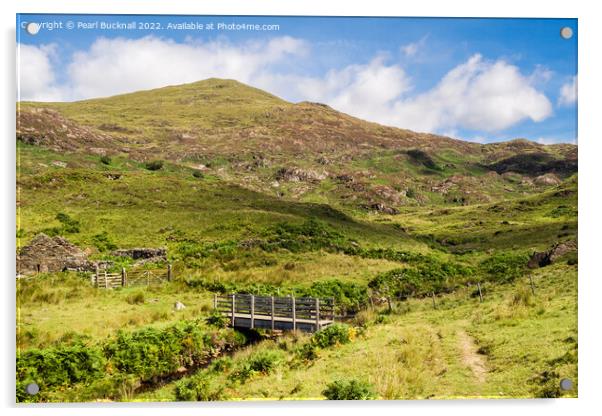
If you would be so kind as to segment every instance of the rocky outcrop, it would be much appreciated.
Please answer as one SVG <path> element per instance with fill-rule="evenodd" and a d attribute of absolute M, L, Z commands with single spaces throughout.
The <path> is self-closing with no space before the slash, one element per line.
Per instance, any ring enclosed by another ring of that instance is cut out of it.
<path fill-rule="evenodd" d="M 374 203 L 366 207 L 369 209 L 380 213 L 392 215 L 400 214 L 398 210 L 392 207 L 386 205 L 382 203 Z"/>
<path fill-rule="evenodd" d="M 277 171 L 275 179 L 280 181 L 299 182 L 318 182 L 326 178 L 328 176 L 324 173 L 322 173 L 312 170 L 306 170 L 298 168 L 282 168 Z"/>
<path fill-rule="evenodd" d="M 531 268 L 543 267 L 549 265 L 553 263 L 559 258 L 563 256 L 568 253 L 572 252 L 577 251 L 577 241 L 568 241 L 566 242 L 558 243 L 553 246 L 549 249 L 545 251 L 541 252 L 534 252 L 531 257 L 528 263 L 528 267 Z"/>
<path fill-rule="evenodd" d="M 34 237 L 29 244 L 21 249 L 17 256 L 17 272 L 20 274 L 29 274 L 41 272 L 58 272 L 68 270 L 83 271 L 90 270 L 94 270 L 94 264 L 88 260 L 86 253 L 78 247 L 74 245 L 64 238 L 59 236 L 54 237 L 50 237 L 42 233 Z"/>
<path fill-rule="evenodd" d="M 552 173 L 548 173 L 548 174 L 541 175 L 537 177 L 533 180 L 536 185 L 545 186 L 551 186 L 558 185 L 562 182 L 560 178 L 556 175 Z"/>

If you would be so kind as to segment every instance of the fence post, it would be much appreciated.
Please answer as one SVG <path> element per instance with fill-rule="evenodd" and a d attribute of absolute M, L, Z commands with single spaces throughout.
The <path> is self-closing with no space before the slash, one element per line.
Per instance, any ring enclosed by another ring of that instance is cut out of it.
<path fill-rule="evenodd" d="M 433 308 L 436 308 L 435 297 L 434 290 L 431 295 L 432 295 L 432 298 Z"/>
<path fill-rule="evenodd" d="M 320 302 L 319 298 L 315 298 L 316 314 L 316 325 L 315 330 L 316 332 L 320 330 Z"/>
<path fill-rule="evenodd" d="M 233 328 L 235 325 L 235 294 L 232 294 L 231 297 L 231 322 Z"/>
<path fill-rule="evenodd" d="M 335 302 L 334 298 L 331 298 L 331 317 L 333 324 L 335 320 Z"/>
<path fill-rule="evenodd" d="M 98 288 L 99 284 L 99 268 L 98 264 L 96 264 L 95 269 L 95 282 L 94 286 Z"/>
<path fill-rule="evenodd" d="M 250 302 L 251 314 L 251 329 L 254 329 L 254 324 L 255 306 L 255 297 L 253 294 L 249 296 L 251 296 Z"/>
<path fill-rule="evenodd" d="M 481 288 L 480 282 L 477 282 L 477 284 L 479 295 L 480 300 L 481 304 L 483 302 L 483 298 Z"/>
<path fill-rule="evenodd" d="M 108 287 L 108 279 L 106 266 L 105 265 L 104 271 L 105 287 L 105 289 L 108 289 L 109 285 Z"/>
<path fill-rule="evenodd" d="M 122 283 L 122 287 L 125 287 L 127 284 L 126 270 L 123 266 L 122 268 L 121 273 Z"/>
<path fill-rule="evenodd" d="M 275 327 L 275 309 L 274 296 L 271 296 L 271 330 L 274 331 Z"/>
<path fill-rule="evenodd" d="M 529 278 L 531 290 L 533 295 L 535 295 L 535 288 L 534 283 L 532 277 L 531 273 L 530 275 L 529 273 Z"/>
<path fill-rule="evenodd" d="M 173 265 L 169 264 L 167 266 L 167 278 L 168 282 L 171 282 L 172 278 L 172 266 Z"/>
<path fill-rule="evenodd" d="M 293 331 L 297 330 L 296 329 L 296 308 L 295 297 L 293 296 L 291 297 L 292 307 L 292 315 Z"/>
<path fill-rule="evenodd" d="M 214 294 L 213 303 L 214 310 L 215 309 L 217 309 L 217 294 Z"/>

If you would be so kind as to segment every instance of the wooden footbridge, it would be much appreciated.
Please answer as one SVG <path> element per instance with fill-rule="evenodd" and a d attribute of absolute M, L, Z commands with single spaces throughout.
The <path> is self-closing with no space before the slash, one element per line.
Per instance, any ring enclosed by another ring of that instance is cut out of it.
<path fill-rule="evenodd" d="M 214 308 L 223 315 L 229 317 L 231 326 L 237 328 L 261 328 L 275 330 L 299 330 L 307 332 L 314 332 L 334 323 L 334 299 L 302 298 L 289 297 L 257 296 L 250 294 L 234 294 L 230 295 L 214 295 Z"/>

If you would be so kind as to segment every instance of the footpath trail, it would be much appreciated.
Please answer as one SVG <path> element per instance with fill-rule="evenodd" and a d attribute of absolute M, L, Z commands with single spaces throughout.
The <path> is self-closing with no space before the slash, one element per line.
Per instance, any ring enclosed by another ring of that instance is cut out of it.
<path fill-rule="evenodd" d="M 463 329 L 459 329 L 457 335 L 462 358 L 464 365 L 470 369 L 478 382 L 481 383 L 485 382 L 486 376 L 488 372 L 484 355 L 478 353 L 478 349 L 472 337 L 466 333 Z"/>

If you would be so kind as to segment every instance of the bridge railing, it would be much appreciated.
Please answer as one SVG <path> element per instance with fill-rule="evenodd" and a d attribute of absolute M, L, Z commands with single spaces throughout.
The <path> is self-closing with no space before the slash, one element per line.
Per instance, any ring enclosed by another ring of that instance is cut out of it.
<path fill-rule="evenodd" d="M 273 320 L 278 320 L 278 318 L 291 319 L 295 328 L 295 323 L 300 320 L 311 321 L 315 321 L 318 327 L 322 321 L 334 321 L 335 313 L 334 302 L 334 298 L 292 297 L 258 296 L 250 294 L 232 294 L 228 295 L 214 295 L 214 308 L 224 315 L 234 318 L 238 315 L 249 315 L 251 318 L 251 328 L 256 317 L 268 317 Z"/>

